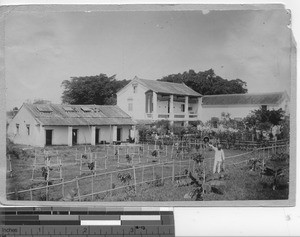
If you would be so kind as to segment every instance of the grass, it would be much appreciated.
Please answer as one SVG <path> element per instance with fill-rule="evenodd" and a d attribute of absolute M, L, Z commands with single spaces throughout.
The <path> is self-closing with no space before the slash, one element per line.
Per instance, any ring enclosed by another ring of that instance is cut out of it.
<path fill-rule="evenodd" d="M 124 149 L 119 151 L 121 164 L 118 168 L 118 159 L 115 155 L 115 150 L 111 149 L 107 152 L 102 146 L 94 147 L 88 146 L 66 147 L 58 146 L 56 147 L 47 147 L 46 149 L 53 164 L 58 162 L 57 157 L 61 158 L 62 164 L 62 170 L 64 181 L 73 180 L 73 182 L 64 186 L 49 187 L 50 200 L 62 200 L 63 196 L 63 191 L 65 196 L 72 195 L 76 197 L 77 194 L 75 177 L 84 177 L 91 174 L 87 167 L 87 163 L 83 165 L 85 170 L 80 176 L 80 164 L 75 165 L 77 152 L 77 157 L 87 149 L 98 153 L 97 166 L 97 175 L 93 180 L 93 184 L 91 178 L 87 178 L 79 181 L 80 195 L 90 194 L 93 186 L 93 192 L 99 192 L 113 188 L 113 191 L 94 195 L 93 201 L 191 201 L 184 198 L 185 194 L 192 190 L 192 186 L 183 186 L 179 187 L 172 182 L 171 178 L 161 180 L 162 175 L 166 177 L 172 177 L 172 166 L 163 166 L 163 175 L 161 165 L 154 166 L 154 174 L 152 167 L 142 169 L 139 161 L 145 165 L 150 165 L 157 164 L 154 157 L 145 155 L 140 158 L 137 156 L 132 157 L 136 168 L 135 172 L 137 183 L 142 182 L 142 173 L 144 174 L 143 180 L 148 182 L 137 186 L 136 192 L 130 186 L 120 189 L 117 188 L 125 185 L 117 178 L 117 173 L 124 173 L 129 172 L 133 178 L 133 170 L 122 171 L 126 168 L 132 168 L 132 165 L 128 165 Z M 225 180 L 226 184 L 222 195 L 211 192 L 203 195 L 204 200 L 270 200 L 287 199 L 289 191 L 288 182 L 288 168 L 285 171 L 285 175 L 281 180 L 278 189 L 273 191 L 270 178 L 260 177 L 259 170 L 251 171 L 249 166 L 245 163 L 235 165 L 231 165 L 240 161 L 242 157 L 237 157 L 226 160 Z M 31 182 L 32 172 L 32 165 L 34 164 L 35 156 L 44 152 L 40 149 L 27 149 L 28 147 L 16 146 L 23 151 L 19 157 L 11 155 L 13 174 L 12 179 L 7 174 L 7 192 L 13 192 L 16 190 L 23 190 L 31 188 L 44 186 L 46 182 L 38 181 L 44 179 L 41 175 L 41 167 L 37 168 L 34 174 L 35 181 Z M 285 167 L 289 167 L 287 161 L 268 161 L 267 166 L 272 168 Z M 213 160 L 206 157 L 213 157 L 213 151 L 207 151 L 205 154 L 206 159 L 205 165 L 208 171 L 212 171 Z M 32 194 L 34 200 L 46 200 L 46 193 L 44 188 L 43 190 L 33 191 Z M 191 163 L 186 162 L 184 166 L 176 166 L 176 174 L 183 173 L 185 169 L 191 169 Z M 244 153 L 246 151 L 232 150 L 225 150 L 225 156 L 228 157 Z M 54 167 L 49 176 L 55 178 L 59 178 L 59 167 Z M 24 200 L 30 200 L 30 193 L 19 194 L 18 198 Z M 44 155 L 38 155 L 37 163 L 44 163 Z M 247 160 L 258 154 L 253 154 L 244 155 L 242 159 Z M 106 163 L 106 171 L 104 159 L 98 159 L 106 155 L 109 156 Z M 178 157 L 172 156 L 177 161 L 185 158 L 179 154 Z M 91 201 L 92 197 L 82 197 L 82 201 Z M 170 154 L 162 159 L 171 161 Z M 103 173 L 116 171 L 112 176 Z M 149 148 L 150 153 L 154 150 L 153 146 Z M 207 172 L 208 177 L 211 177 L 211 172 Z M 14 199 L 15 198 L 12 194 L 9 198 Z M 55 180 L 53 184 L 61 182 Z M 172 147 L 168 147 L 169 152 Z M 185 179 L 189 182 L 189 177 Z"/>

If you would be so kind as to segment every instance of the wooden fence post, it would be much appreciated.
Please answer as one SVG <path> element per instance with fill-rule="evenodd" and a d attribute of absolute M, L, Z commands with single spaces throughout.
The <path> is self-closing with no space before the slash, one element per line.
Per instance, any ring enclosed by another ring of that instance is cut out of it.
<path fill-rule="evenodd" d="M 144 166 L 142 166 L 142 184 L 144 181 Z"/>
<path fill-rule="evenodd" d="M 32 189 L 30 186 L 30 200 L 32 201 L 33 200 Z"/>
<path fill-rule="evenodd" d="M 164 182 L 164 170 L 163 167 L 164 169 L 164 164 L 162 162 L 162 182 Z"/>
<path fill-rule="evenodd" d="M 136 188 L 137 190 L 136 183 L 137 185 L 136 178 L 136 173 L 135 166 L 133 166 L 133 170 L 134 182 L 135 192 L 136 194 Z"/>
<path fill-rule="evenodd" d="M 173 158 L 172 171 L 172 180 L 174 183 L 175 177 L 175 161 Z"/>
<path fill-rule="evenodd" d="M 94 201 L 94 174 L 92 174 L 91 180 L 91 184 L 92 190 L 91 188 L 92 192 L 92 201 Z"/>
<path fill-rule="evenodd" d="M 64 179 L 62 179 L 62 197 L 64 198 L 65 195 L 64 190 Z"/>
<path fill-rule="evenodd" d="M 154 173 L 155 173 L 154 169 L 154 165 L 152 166 L 153 168 L 153 179 L 151 180 L 154 180 Z"/>
<path fill-rule="evenodd" d="M 79 200 L 80 201 L 81 201 L 81 197 L 79 183 L 78 177 L 76 175 L 76 182 L 77 192 Z"/>
<path fill-rule="evenodd" d="M 110 196 L 112 197 L 113 181 L 112 183 L 112 179 L 113 180 L 112 174 L 111 172 L 110 179 L 110 190 L 111 188 Z"/>

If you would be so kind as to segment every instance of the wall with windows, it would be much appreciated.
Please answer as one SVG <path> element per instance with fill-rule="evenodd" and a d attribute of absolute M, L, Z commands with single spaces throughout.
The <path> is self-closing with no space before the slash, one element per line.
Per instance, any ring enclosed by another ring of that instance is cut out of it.
<path fill-rule="evenodd" d="M 134 84 L 131 82 L 121 90 L 117 95 L 117 104 L 122 110 L 128 114 L 134 118 L 132 119 L 145 119 L 146 108 L 145 110 L 146 98 L 145 93 L 147 89 L 143 86 L 139 84 Z"/>
<path fill-rule="evenodd" d="M 11 121 L 7 129 L 7 134 L 8 136 L 14 143 L 19 144 L 32 145 L 36 145 L 37 143 L 37 139 L 35 138 L 39 137 L 39 125 L 38 123 L 31 114 L 25 107 L 21 107 L 19 111 Z"/>

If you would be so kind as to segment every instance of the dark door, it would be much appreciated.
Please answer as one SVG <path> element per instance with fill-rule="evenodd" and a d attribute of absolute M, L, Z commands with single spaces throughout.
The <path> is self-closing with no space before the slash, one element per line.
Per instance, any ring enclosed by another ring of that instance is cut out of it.
<path fill-rule="evenodd" d="M 46 130 L 46 145 L 52 145 L 52 130 Z"/>
<path fill-rule="evenodd" d="M 99 139 L 100 129 L 98 128 L 96 128 L 95 135 L 95 143 L 98 144 L 99 144 Z"/>
<path fill-rule="evenodd" d="M 117 128 L 117 141 L 121 141 L 121 128 Z"/>
<path fill-rule="evenodd" d="M 79 129 L 72 129 L 72 144 L 75 145 L 77 144 L 78 130 Z"/>

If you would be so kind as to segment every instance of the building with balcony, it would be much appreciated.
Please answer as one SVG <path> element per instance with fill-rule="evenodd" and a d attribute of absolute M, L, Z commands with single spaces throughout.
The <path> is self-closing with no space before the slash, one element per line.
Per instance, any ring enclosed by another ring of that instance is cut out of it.
<path fill-rule="evenodd" d="M 132 81 L 117 93 L 117 105 L 137 122 L 146 124 L 158 120 L 168 120 L 173 124 L 184 125 L 191 121 L 201 120 L 200 108 L 202 95 L 196 92 L 183 83 L 174 83 L 150 80 L 142 79 L 135 77 Z"/>
<path fill-rule="evenodd" d="M 161 120 L 169 120 L 172 124 L 179 125 L 185 125 L 192 121 L 200 120 L 203 122 L 213 119 L 220 119 L 223 113 L 228 114 L 229 112 L 231 118 L 239 120 L 247 116 L 251 111 L 262 108 L 265 109 L 277 109 L 282 108 L 289 115 L 289 95 L 285 92 L 259 93 L 235 94 L 211 95 L 203 96 L 192 89 L 183 83 L 174 83 L 159 81 L 141 79 L 136 77 L 117 93 L 117 105 L 134 119 L 138 123 L 150 124 L 154 121 Z"/>

